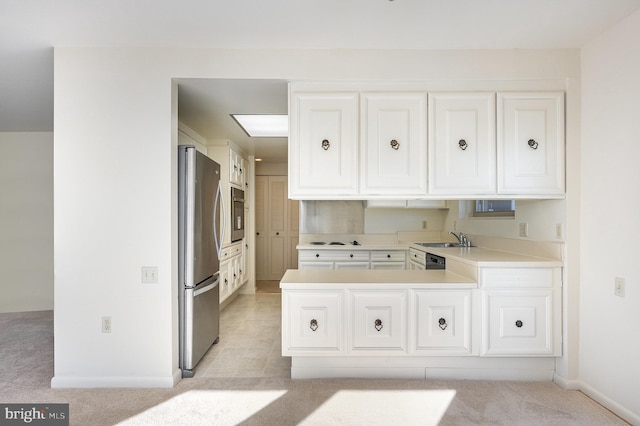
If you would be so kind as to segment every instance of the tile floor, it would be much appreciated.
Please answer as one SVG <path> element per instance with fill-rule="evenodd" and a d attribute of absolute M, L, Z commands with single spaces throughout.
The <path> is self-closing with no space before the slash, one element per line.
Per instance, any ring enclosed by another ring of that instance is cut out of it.
<path fill-rule="evenodd" d="M 271 377 L 290 378 L 291 358 L 281 356 L 281 295 L 277 293 L 270 293 L 259 291 L 253 295 L 238 295 L 235 300 L 223 309 L 220 316 L 220 341 L 209 350 L 196 369 L 196 377 Z"/>

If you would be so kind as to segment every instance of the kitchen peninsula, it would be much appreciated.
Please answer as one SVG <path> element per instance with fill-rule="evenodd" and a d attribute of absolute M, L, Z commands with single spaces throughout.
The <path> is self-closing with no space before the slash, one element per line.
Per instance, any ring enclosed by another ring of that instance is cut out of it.
<path fill-rule="evenodd" d="M 535 380 L 552 380 L 555 358 L 561 355 L 561 261 L 474 247 L 470 248 L 445 248 L 433 250 L 447 259 L 447 270 L 288 270 L 281 281 L 282 295 L 282 354 L 292 357 L 291 378 L 334 377 L 424 378 Z M 407 250 L 416 245 L 409 244 L 403 249 Z"/>

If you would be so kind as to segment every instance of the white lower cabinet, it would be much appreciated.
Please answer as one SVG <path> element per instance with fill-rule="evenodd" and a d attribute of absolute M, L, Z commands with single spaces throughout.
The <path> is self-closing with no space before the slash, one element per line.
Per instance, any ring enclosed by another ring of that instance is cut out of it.
<path fill-rule="evenodd" d="M 245 258 L 243 247 L 244 247 L 244 241 L 227 246 L 221 250 L 220 269 L 220 302 L 222 302 L 235 292 L 247 281 L 248 277 L 246 273 Z"/>
<path fill-rule="evenodd" d="M 414 339 L 411 350 L 416 354 L 433 355 L 472 355 L 472 335 L 471 322 L 472 290 L 445 291 L 423 290 L 416 290 L 413 302 L 413 306 L 415 318 Z"/>
<path fill-rule="evenodd" d="M 383 270 L 402 270 L 406 269 L 406 250 L 376 250 L 370 252 L 370 269 Z"/>
<path fill-rule="evenodd" d="M 344 291 L 317 291 L 287 291 L 282 293 L 282 355 L 287 356 L 303 354 L 307 355 L 317 355 L 344 354 Z"/>
<path fill-rule="evenodd" d="M 561 283 L 560 268 L 526 269 L 528 268 L 492 269 L 484 268 L 479 271 L 482 297 L 482 339 L 481 356 L 561 356 Z"/>
<path fill-rule="evenodd" d="M 307 249 L 300 249 L 298 252 L 298 269 L 344 269 L 361 270 L 372 269 L 401 270 L 406 269 L 406 250 L 342 250 L 320 249 L 313 250 Z"/>
<path fill-rule="evenodd" d="M 351 353 L 364 352 L 371 354 L 386 354 L 390 352 L 406 352 L 407 348 L 407 291 L 350 291 L 350 325 Z"/>

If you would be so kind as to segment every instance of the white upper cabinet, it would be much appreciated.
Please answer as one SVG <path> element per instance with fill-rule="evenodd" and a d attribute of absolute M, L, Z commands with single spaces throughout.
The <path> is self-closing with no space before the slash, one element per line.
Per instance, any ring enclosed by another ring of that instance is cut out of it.
<path fill-rule="evenodd" d="M 496 192 L 496 149 L 495 126 L 495 93 L 429 93 L 429 194 L 492 194 Z"/>
<path fill-rule="evenodd" d="M 364 195 L 403 194 L 419 196 L 427 193 L 426 171 L 427 167 L 426 117 L 427 99 L 426 93 L 388 93 L 361 93 L 361 188 L 360 193 Z"/>
<path fill-rule="evenodd" d="M 349 92 L 345 93 L 300 93 L 292 92 L 290 96 L 290 122 L 289 151 L 290 177 L 289 194 L 290 198 L 307 198 L 315 196 L 320 198 L 331 196 L 338 198 L 342 195 L 356 195 L 358 191 L 358 94 Z"/>
<path fill-rule="evenodd" d="M 401 91 L 397 85 L 310 83 L 299 82 L 290 84 L 289 195 L 290 199 L 340 199 L 395 200 L 562 198 L 565 194 L 564 92 L 456 92 L 446 91 L 429 93 L 426 87 L 412 85 L 411 90 Z"/>
<path fill-rule="evenodd" d="M 246 169 L 246 162 L 241 154 L 230 148 L 229 153 L 229 180 L 232 186 L 236 186 L 244 190 L 245 188 L 245 183 L 246 179 L 245 175 Z"/>
<path fill-rule="evenodd" d="M 565 194 L 564 123 L 564 94 L 560 92 L 527 92 L 525 93 L 498 93 L 497 103 L 498 117 L 497 123 L 498 159 L 498 194 L 542 195 Z"/>

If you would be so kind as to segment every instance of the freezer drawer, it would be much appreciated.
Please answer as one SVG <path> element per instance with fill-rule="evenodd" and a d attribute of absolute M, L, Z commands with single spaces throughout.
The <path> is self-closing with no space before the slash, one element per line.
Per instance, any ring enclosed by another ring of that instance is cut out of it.
<path fill-rule="evenodd" d="M 192 371 L 203 356 L 217 340 L 219 336 L 219 281 L 217 277 L 213 282 L 194 288 L 196 289 L 184 289 L 184 314 L 183 329 L 181 335 L 182 354 L 181 365 L 183 372 L 183 377 L 192 377 Z"/>

